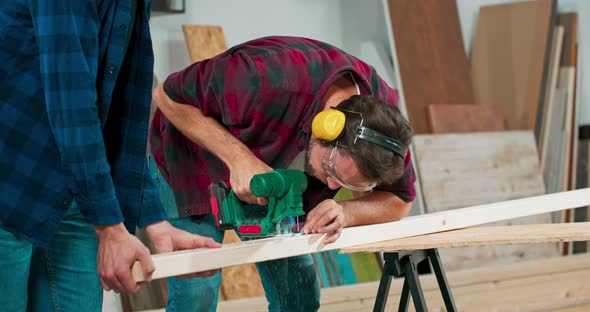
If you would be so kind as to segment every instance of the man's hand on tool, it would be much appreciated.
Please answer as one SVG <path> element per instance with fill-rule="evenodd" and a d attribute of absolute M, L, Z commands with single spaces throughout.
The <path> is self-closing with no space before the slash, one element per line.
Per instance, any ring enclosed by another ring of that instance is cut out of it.
<path fill-rule="evenodd" d="M 201 248 L 217 248 L 221 247 L 221 244 L 217 243 L 214 239 L 193 234 L 174 227 L 167 221 L 162 221 L 147 226 L 145 229 L 146 236 L 150 241 L 155 253 L 161 253 L 190 249 Z M 211 276 L 219 272 L 219 269 L 178 276 L 178 278 L 187 278 Z"/>
<path fill-rule="evenodd" d="M 132 276 L 130 268 L 136 261 L 140 261 L 146 281 L 151 280 L 151 276 L 154 270 L 154 265 L 150 256 L 149 249 L 137 238 L 129 233 L 121 222 L 115 225 L 99 226 L 95 226 L 95 230 L 99 238 L 99 243 L 97 259 L 97 268 L 101 283 L 103 288 L 108 291 L 111 289 L 118 293 L 129 292 L 135 293 L 140 289 L 143 283 L 136 283 Z"/>
<path fill-rule="evenodd" d="M 326 244 L 334 242 L 340 237 L 343 228 L 345 224 L 345 219 L 343 206 L 331 199 L 328 199 L 323 201 L 308 213 L 306 219 L 305 224 L 301 231 L 303 234 L 318 233 L 327 233 L 327 234 L 323 241 Z"/>
<path fill-rule="evenodd" d="M 262 205 L 267 205 L 267 198 L 258 198 L 253 195 L 250 189 L 250 182 L 253 176 L 257 174 L 266 173 L 273 169 L 263 162 L 253 156 L 244 155 L 244 157 L 236 157 L 236 160 L 230 168 L 230 178 L 231 188 L 239 199 L 245 202 Z"/>

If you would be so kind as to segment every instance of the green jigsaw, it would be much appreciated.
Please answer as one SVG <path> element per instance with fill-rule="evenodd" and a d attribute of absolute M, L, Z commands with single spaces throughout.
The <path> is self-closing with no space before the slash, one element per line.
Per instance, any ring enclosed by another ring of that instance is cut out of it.
<path fill-rule="evenodd" d="M 307 187 L 307 177 L 303 171 L 292 169 L 277 169 L 267 173 L 255 175 L 251 180 L 250 188 L 255 197 L 265 197 L 269 200 L 267 205 L 261 205 L 246 203 L 237 198 L 228 182 L 222 181 L 214 182 L 209 188 L 212 211 L 218 227 L 224 230 L 233 229 L 242 237 L 265 237 L 279 235 L 295 234 L 299 232 L 299 217 L 305 214 L 303 210 L 302 195 Z"/>

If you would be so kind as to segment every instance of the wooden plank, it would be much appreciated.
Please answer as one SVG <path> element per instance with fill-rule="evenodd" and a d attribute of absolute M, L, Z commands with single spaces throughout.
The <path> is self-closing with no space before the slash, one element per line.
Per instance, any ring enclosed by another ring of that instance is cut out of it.
<path fill-rule="evenodd" d="M 534 130 L 536 125 L 538 106 L 540 102 L 545 60 L 553 7 L 553 0 L 537 0 L 481 7 L 471 55 L 471 76 L 473 84 L 475 103 L 500 105 L 506 117 L 506 124 L 508 130 L 523 129 Z"/>
<path fill-rule="evenodd" d="M 545 134 L 550 138 L 545 147 L 551 153 L 546 153 L 543 169 L 547 193 L 552 193 L 562 191 L 562 185 L 564 172 L 563 169 L 565 158 L 565 153 L 564 151 L 566 143 L 564 139 L 564 128 L 567 94 L 565 89 L 559 89 L 554 94 L 555 98 L 552 102 L 552 111 L 549 112 L 551 116 L 550 121 L 547 125 L 549 126 Z M 559 218 L 554 218 L 554 222 L 564 222 Z"/>
<path fill-rule="evenodd" d="M 557 88 L 557 84 L 559 69 L 559 63 L 563 42 L 563 36 L 564 28 L 561 26 L 556 26 L 553 31 L 553 38 L 547 79 L 545 87 L 545 97 L 543 100 L 543 107 L 539 140 L 539 147 L 541 163 L 541 167 L 544 168 L 547 160 L 549 151 L 548 142 L 552 134 L 548 131 L 552 128 L 552 123 L 560 123 L 564 118 L 555 118 L 553 111 L 555 110 L 554 106 L 557 105 L 554 101 L 555 93 Z"/>
<path fill-rule="evenodd" d="M 477 132 L 484 132 L 501 131 L 505 130 L 504 117 L 500 107 L 496 105 L 476 104 L 437 104 L 428 106 L 428 117 L 430 132 L 436 134 L 456 133 Z"/>
<path fill-rule="evenodd" d="M 182 27 L 184 33 L 187 46 L 192 63 L 211 58 L 227 50 L 227 46 L 222 27 L 218 26 L 198 25 L 192 25 L 184 24 Z"/>
<path fill-rule="evenodd" d="M 326 245 L 322 242 L 323 235 L 319 234 L 272 238 L 228 244 L 216 249 L 199 249 L 152 255 L 155 268 L 152 278 L 155 279 L 214 269 L 229 266 L 263 261 L 348 247 L 382 241 L 462 228 L 504 220 L 545 213 L 589 205 L 590 201 L 590 188 L 494 203 L 417 216 L 410 217 L 394 222 L 353 227 L 343 229 L 341 237 L 334 243 Z M 134 278 L 138 281 L 144 280 L 140 265 L 137 261 L 132 268 Z"/>
<path fill-rule="evenodd" d="M 390 17 L 398 62 L 404 89 L 405 101 L 411 104 L 406 106 L 408 117 L 416 134 L 428 133 L 428 123 L 426 115 L 427 105 L 439 103 L 475 103 L 469 73 L 469 69 L 461 34 L 456 4 L 454 0 L 389 0 L 387 6 Z"/>
<path fill-rule="evenodd" d="M 419 236 L 350 247 L 341 249 L 340 252 L 345 253 L 368 252 L 387 252 L 403 250 L 415 250 L 435 248 L 450 248 L 497 245 L 510 244 L 531 244 L 553 242 L 576 241 L 590 241 L 590 222 L 584 222 L 582 223 L 544 224 L 505 226 L 477 227 L 437 233 Z"/>
<path fill-rule="evenodd" d="M 557 14 L 556 24 L 564 27 L 564 35 L 563 50 L 561 54 L 560 62 L 560 66 L 576 66 L 577 62 L 577 47 L 578 19 L 578 14 L 575 12 L 568 13 Z"/>

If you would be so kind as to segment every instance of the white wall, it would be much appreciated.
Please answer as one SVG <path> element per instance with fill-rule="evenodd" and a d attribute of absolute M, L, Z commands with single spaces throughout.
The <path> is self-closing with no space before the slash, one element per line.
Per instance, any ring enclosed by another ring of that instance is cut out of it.
<path fill-rule="evenodd" d="M 186 0 L 186 14 L 163 15 L 154 15 L 150 22 L 155 58 L 155 74 L 160 82 L 168 75 L 189 65 L 190 61 L 181 28 L 182 24 L 195 24 L 218 25 L 223 27 L 227 43 L 229 47 L 255 38 L 272 35 L 290 35 L 307 37 L 327 42 L 338 46 L 342 46 L 342 29 L 340 13 L 340 2 L 336 0 L 252 0 L 245 1 L 232 0 Z"/>
<path fill-rule="evenodd" d="M 578 116 L 580 124 L 590 124 L 590 89 L 583 87 L 590 74 L 590 1 L 584 0 L 558 0 L 558 12 L 578 12 L 578 40 L 579 44 L 578 53 L 579 57 L 578 70 L 581 70 L 579 77 L 578 86 L 580 94 L 580 111 Z M 497 4 L 502 3 L 517 2 L 513 0 L 457 0 L 460 21 L 467 55 L 469 55 L 473 37 L 475 33 L 478 14 L 480 6 Z"/>

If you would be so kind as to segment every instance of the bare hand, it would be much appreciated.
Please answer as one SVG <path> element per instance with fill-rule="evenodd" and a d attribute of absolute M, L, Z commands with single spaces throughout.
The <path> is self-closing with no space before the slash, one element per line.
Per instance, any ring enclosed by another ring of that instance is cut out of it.
<path fill-rule="evenodd" d="M 318 233 L 327 233 L 327 234 L 323 241 L 326 245 L 335 241 L 340 237 L 344 224 L 344 213 L 343 206 L 331 199 L 323 201 L 308 213 L 306 219 L 305 224 L 301 231 L 303 234 Z"/>
<path fill-rule="evenodd" d="M 150 241 L 155 252 L 156 253 L 160 253 L 199 248 L 217 248 L 221 247 L 221 244 L 217 243 L 214 239 L 193 234 L 176 228 L 166 221 L 163 221 L 149 225 L 144 229 L 147 237 Z M 187 278 L 211 276 L 219 272 L 221 270 L 217 269 L 208 271 L 200 272 L 179 276 L 177 278 Z"/>
<path fill-rule="evenodd" d="M 258 198 L 252 194 L 250 187 L 250 182 L 253 176 L 257 174 L 266 173 L 273 169 L 266 164 L 255 157 L 245 157 L 238 162 L 232 167 L 230 167 L 230 178 L 231 188 L 240 200 L 254 204 L 265 205 L 268 203 L 267 198 L 262 197 Z"/>
<path fill-rule="evenodd" d="M 136 283 L 131 274 L 131 268 L 135 261 L 140 261 L 146 281 L 151 281 L 151 276 L 155 268 L 148 249 L 141 241 L 127 231 L 123 224 L 119 223 L 114 225 L 104 226 L 94 226 L 99 239 L 99 245 L 97 259 L 97 268 L 101 283 L 103 288 L 108 291 L 111 289 L 118 293 L 123 292 L 128 292 L 135 293 L 140 289 L 143 283 Z"/>

